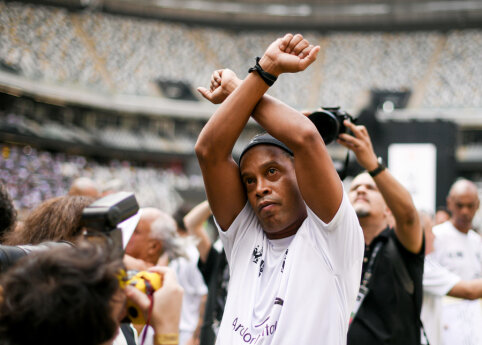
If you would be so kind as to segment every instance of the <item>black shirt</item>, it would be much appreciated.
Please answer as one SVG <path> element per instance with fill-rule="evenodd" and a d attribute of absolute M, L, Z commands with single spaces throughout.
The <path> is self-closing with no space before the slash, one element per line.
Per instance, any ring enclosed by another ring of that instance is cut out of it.
<path fill-rule="evenodd" d="M 370 290 L 362 304 L 355 318 L 350 326 L 348 334 L 348 345 L 373 345 L 384 344 L 407 345 L 419 345 L 421 340 L 420 329 L 420 316 L 423 293 L 422 289 L 424 254 L 424 244 L 419 254 L 414 254 L 405 249 L 396 236 L 394 230 L 387 228 L 374 239 L 370 245 L 366 246 L 362 272 L 362 277 L 365 272 L 371 253 L 378 242 L 383 240 L 384 244 L 374 261 L 373 275 L 368 285 Z M 394 241 L 396 247 L 414 284 L 414 291 L 411 295 L 404 289 L 395 271 L 393 260 L 393 256 L 388 255 L 386 247 L 389 238 Z"/>
<path fill-rule="evenodd" d="M 223 314 L 227 296 L 227 288 L 229 280 L 229 268 L 224 250 L 219 252 L 212 246 L 211 246 L 206 263 L 202 262 L 200 258 L 198 261 L 198 266 L 203 276 L 205 282 L 208 287 L 208 294 L 202 328 L 201 327 L 200 345 L 214 345 L 216 338 L 215 330 L 219 327 Z"/>

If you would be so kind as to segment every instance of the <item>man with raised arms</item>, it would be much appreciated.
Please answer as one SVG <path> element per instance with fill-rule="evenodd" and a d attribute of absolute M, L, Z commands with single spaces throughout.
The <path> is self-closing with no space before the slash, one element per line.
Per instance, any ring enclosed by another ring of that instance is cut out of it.
<path fill-rule="evenodd" d="M 195 148 L 203 175 L 207 194 L 227 256 L 231 277 L 226 305 L 216 344 L 309 344 L 320 343 L 333 345 L 345 344 L 349 318 L 359 286 L 363 253 L 363 235 L 355 213 L 348 199 L 322 139 L 315 127 L 307 117 L 264 93 L 280 74 L 305 70 L 316 58 L 320 46 L 313 46 L 300 35 L 287 34 L 273 42 L 244 80 L 240 82 L 231 70 L 214 71 L 210 89 L 198 88 L 202 95 L 213 103 L 222 103 L 201 132 Z M 237 165 L 232 156 L 232 149 L 251 115 L 269 134 L 257 136 L 245 147 Z"/>

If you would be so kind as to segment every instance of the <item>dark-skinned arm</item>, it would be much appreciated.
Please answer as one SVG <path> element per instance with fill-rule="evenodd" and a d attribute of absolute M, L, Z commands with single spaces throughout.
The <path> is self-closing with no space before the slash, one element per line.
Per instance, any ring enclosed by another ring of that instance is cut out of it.
<path fill-rule="evenodd" d="M 206 98 L 214 103 L 222 103 L 203 129 L 196 144 L 195 150 L 201 167 L 209 203 L 218 223 L 223 230 L 227 230 L 246 203 L 246 195 L 239 174 L 238 166 L 232 158 L 231 153 L 235 143 L 250 117 L 255 107 L 269 87 L 257 73 L 250 73 L 227 98 L 223 88 L 216 87 L 217 81 L 211 80 L 211 89 L 198 88 L 199 92 Z M 293 35 L 287 34 L 270 45 L 259 62 L 260 66 L 267 72 L 278 77 L 282 73 L 302 71 L 313 62 L 319 49 L 305 49 L 297 55 L 289 53 L 290 49 L 295 47 L 298 43 Z M 224 70 L 220 75 L 219 85 L 231 83 L 236 77 L 232 71 Z"/>

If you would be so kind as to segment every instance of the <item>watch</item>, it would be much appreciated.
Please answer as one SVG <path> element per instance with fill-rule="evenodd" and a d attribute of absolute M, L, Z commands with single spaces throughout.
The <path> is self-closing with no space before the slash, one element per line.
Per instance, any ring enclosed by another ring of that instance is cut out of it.
<path fill-rule="evenodd" d="M 386 167 L 383 162 L 383 159 L 380 157 L 379 156 L 377 160 L 378 162 L 378 166 L 374 169 L 368 172 L 372 178 L 376 176 L 381 172 L 386 169 Z"/>

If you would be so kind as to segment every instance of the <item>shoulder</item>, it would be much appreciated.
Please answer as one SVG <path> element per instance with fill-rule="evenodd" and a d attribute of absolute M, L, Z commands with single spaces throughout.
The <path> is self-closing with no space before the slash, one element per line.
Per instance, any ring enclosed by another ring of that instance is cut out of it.
<path fill-rule="evenodd" d="M 425 247 L 425 240 L 421 248 L 418 253 L 413 253 L 405 248 L 399 240 L 396 235 L 394 229 L 390 229 L 388 230 L 384 230 L 388 232 L 387 233 L 389 239 L 385 245 L 386 251 L 389 250 L 390 242 L 391 240 L 396 249 L 401 255 L 405 262 L 413 262 L 422 263 L 422 267 L 423 266 Z"/>
<path fill-rule="evenodd" d="M 447 221 L 443 223 L 437 225 L 432 228 L 432 231 L 436 237 L 440 237 L 449 235 L 454 232 L 452 231 L 454 230 L 453 226 L 450 221 Z"/>
<path fill-rule="evenodd" d="M 359 222 L 355 212 L 348 198 L 347 194 L 343 190 L 343 196 L 341 202 L 337 211 L 335 215 L 332 220 L 328 223 L 324 222 L 306 205 L 309 221 L 314 224 L 314 226 L 328 230 L 333 230 L 340 227 L 348 227 L 351 225 L 355 226 L 358 225 L 359 227 Z"/>

